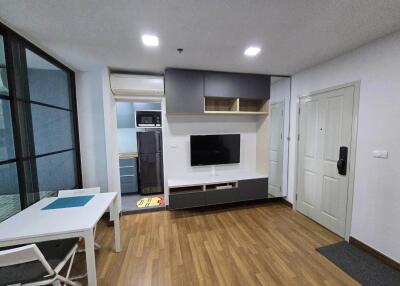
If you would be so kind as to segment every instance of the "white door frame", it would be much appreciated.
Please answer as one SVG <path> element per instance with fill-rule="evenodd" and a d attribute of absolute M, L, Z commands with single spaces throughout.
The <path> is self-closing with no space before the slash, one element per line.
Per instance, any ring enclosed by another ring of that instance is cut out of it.
<path fill-rule="evenodd" d="M 360 89 L 361 81 L 355 81 L 349 83 L 338 85 L 328 88 L 315 91 L 309 93 L 299 97 L 297 101 L 296 111 L 297 117 L 296 123 L 297 123 L 296 129 L 297 131 L 296 146 L 295 169 L 295 189 L 293 195 L 293 202 L 294 200 L 293 208 L 296 209 L 298 201 L 297 201 L 299 166 L 298 167 L 299 160 L 298 156 L 299 144 L 300 127 L 299 123 L 300 119 L 299 109 L 300 105 L 300 99 L 307 97 L 311 97 L 323 93 L 347 87 L 354 87 L 354 95 L 353 116 L 351 142 L 349 161 L 349 181 L 347 199 L 346 213 L 345 226 L 345 240 L 349 241 L 351 229 L 353 202 L 354 187 L 355 173 L 356 157 L 357 137 L 358 121 L 359 103 Z"/>

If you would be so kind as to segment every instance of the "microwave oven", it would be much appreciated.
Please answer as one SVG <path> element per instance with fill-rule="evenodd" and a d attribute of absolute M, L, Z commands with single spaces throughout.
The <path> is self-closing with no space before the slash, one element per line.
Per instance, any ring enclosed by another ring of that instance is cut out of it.
<path fill-rule="evenodd" d="M 161 113 L 161 111 L 151 110 L 139 110 L 135 112 L 135 122 L 136 128 L 161 128 L 162 124 Z"/>

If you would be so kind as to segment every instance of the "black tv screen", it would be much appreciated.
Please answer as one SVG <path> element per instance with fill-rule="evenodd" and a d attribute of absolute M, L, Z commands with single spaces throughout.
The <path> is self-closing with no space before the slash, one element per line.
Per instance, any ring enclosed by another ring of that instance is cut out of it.
<path fill-rule="evenodd" d="M 190 138 L 191 160 L 191 166 L 212 165 L 240 163 L 240 134 L 227 134 L 225 135 L 191 135 Z"/>

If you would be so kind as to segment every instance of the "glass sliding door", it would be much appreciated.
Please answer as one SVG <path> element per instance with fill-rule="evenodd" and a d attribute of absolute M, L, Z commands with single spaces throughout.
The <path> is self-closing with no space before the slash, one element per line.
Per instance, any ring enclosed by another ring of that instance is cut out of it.
<path fill-rule="evenodd" d="M 40 198 L 50 195 L 62 189 L 71 189 L 77 187 L 78 183 L 75 147 L 73 110 L 71 100 L 71 90 L 69 74 L 48 61 L 31 50 L 27 48 L 25 50 L 29 97 L 30 111 L 32 127 L 34 150 L 34 155 L 31 159 L 36 164 L 37 180 L 37 186 Z"/>
<path fill-rule="evenodd" d="M 7 67 L 4 43 L 4 37 L 0 33 L 0 221 L 4 220 L 21 210 L 21 202 L 17 171 L 16 156 L 14 142 L 14 137 L 13 124 L 11 112 L 11 99 L 9 95 L 9 89 L 7 73 Z"/>
<path fill-rule="evenodd" d="M 4 25 L 0 21 L 0 222 L 4 220 L 46 196 L 55 195 L 60 189 L 70 189 L 82 187 L 75 89 L 74 72 L 70 69 Z"/>

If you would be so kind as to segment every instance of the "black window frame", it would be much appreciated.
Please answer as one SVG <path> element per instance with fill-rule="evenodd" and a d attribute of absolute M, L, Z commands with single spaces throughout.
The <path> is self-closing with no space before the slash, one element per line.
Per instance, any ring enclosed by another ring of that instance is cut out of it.
<path fill-rule="evenodd" d="M 82 188 L 82 173 L 80 155 L 80 149 L 77 108 L 75 76 L 75 72 L 52 56 L 2 23 L 0 21 L 0 33 L 3 37 L 9 93 L 7 97 L 0 95 L 0 99 L 6 99 L 10 101 L 10 107 L 13 130 L 15 154 L 15 159 L 0 162 L 0 165 L 12 163 L 16 163 L 17 169 L 21 209 L 25 208 L 39 200 L 38 174 L 36 168 L 36 159 L 42 157 L 73 151 L 76 153 L 74 159 L 76 168 L 75 172 L 77 184 L 74 188 Z M 25 111 L 30 114 L 24 114 L 18 103 L 24 103 L 25 107 L 33 104 L 71 112 L 71 122 L 73 141 L 73 147 L 68 149 L 36 155 L 34 145 L 34 139 L 32 127 L 32 118 L 28 107 Z M 70 96 L 70 109 L 35 101 L 29 98 L 28 72 L 26 61 L 26 48 L 66 73 L 67 72 Z M 22 118 L 30 129 L 26 131 L 30 134 L 22 138 L 21 124 L 19 122 Z M 28 146 L 29 152 L 29 156 L 24 156 L 23 145 Z M 17 88 L 25 94 L 25 98 L 17 97 Z M 28 171 L 24 164 L 30 160 L 30 170 Z M 18 72 L 23 73 L 17 78 Z M 18 65 L 14 64 L 19 61 Z"/>

